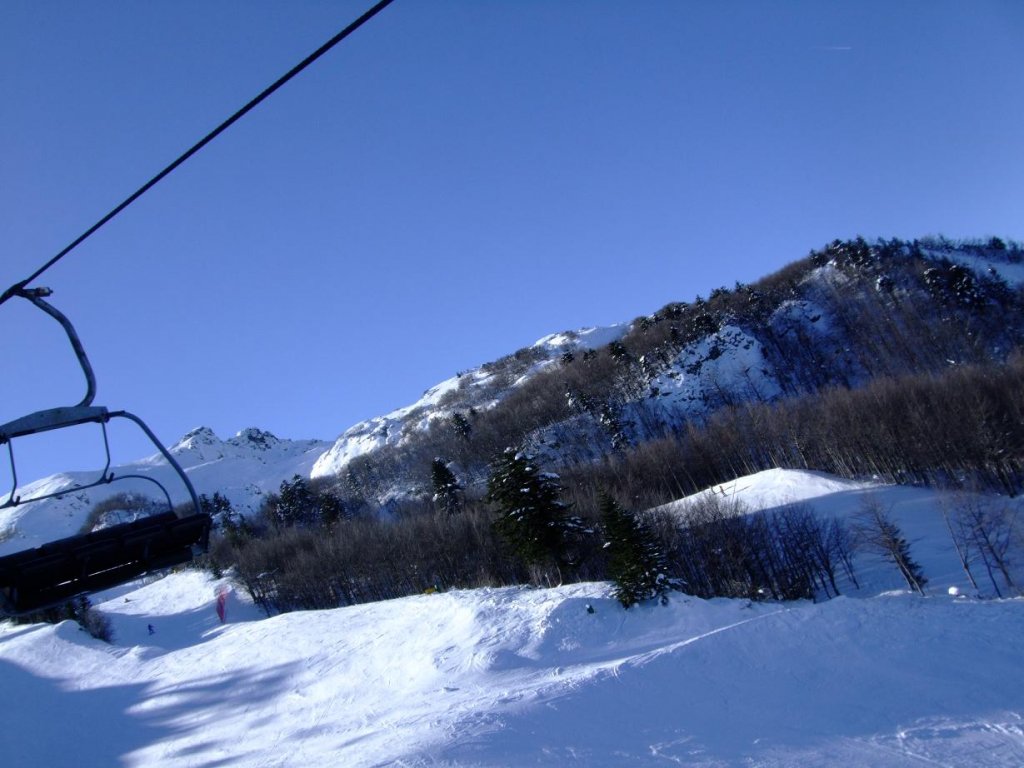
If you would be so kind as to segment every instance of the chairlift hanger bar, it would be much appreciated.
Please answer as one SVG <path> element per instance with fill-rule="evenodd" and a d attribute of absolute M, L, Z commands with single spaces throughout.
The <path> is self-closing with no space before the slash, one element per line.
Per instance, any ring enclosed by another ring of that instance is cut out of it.
<path fill-rule="evenodd" d="M 282 86 L 388 6 L 394 0 L 380 0 L 375 5 L 313 52 L 218 126 L 117 206 L 27 278 L 8 288 L 0 297 L 0 304 L 17 295 L 47 270 L 200 150 Z"/>

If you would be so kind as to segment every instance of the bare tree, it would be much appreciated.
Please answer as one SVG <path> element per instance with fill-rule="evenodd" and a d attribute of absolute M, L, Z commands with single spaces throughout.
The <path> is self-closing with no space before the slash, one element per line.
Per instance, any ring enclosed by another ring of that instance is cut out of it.
<path fill-rule="evenodd" d="M 1000 504 L 971 493 L 961 493 L 954 497 L 950 510 L 944 512 L 962 563 L 973 585 L 977 589 L 977 584 L 970 578 L 969 565 L 975 558 L 982 563 L 997 596 L 1004 596 L 996 577 L 997 572 L 1001 575 L 1005 588 L 1012 593 L 1018 591 L 1011 569 L 1011 554 L 1018 520 L 1016 510 L 1007 504 Z"/>
<path fill-rule="evenodd" d="M 868 497 L 862 504 L 859 511 L 854 518 L 854 532 L 859 544 L 865 549 L 881 556 L 896 565 L 909 587 L 920 594 L 924 594 L 924 587 L 927 582 L 921 567 L 911 556 L 909 544 L 891 516 L 891 510 L 884 507 L 877 499 Z"/>
<path fill-rule="evenodd" d="M 942 515 L 964 573 L 975 592 L 980 590 L 971 568 L 976 556 L 973 546 L 973 539 L 969 527 L 959 513 L 958 506 L 952 497 L 946 497 L 941 504 Z"/>

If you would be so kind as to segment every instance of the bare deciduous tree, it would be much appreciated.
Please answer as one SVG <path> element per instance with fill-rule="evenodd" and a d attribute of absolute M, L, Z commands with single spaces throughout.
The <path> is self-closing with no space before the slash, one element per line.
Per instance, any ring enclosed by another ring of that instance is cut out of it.
<path fill-rule="evenodd" d="M 897 524 L 893 521 L 890 510 L 883 506 L 877 499 L 868 497 L 862 504 L 854 519 L 854 533 L 860 545 L 865 549 L 881 556 L 895 564 L 909 587 L 920 594 L 924 594 L 924 586 L 928 583 L 921 567 L 911 556 L 910 547 Z"/>

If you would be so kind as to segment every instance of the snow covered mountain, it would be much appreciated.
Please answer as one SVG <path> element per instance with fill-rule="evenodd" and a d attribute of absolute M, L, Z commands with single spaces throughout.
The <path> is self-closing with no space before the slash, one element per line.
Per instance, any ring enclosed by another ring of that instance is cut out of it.
<path fill-rule="evenodd" d="M 347 429 L 313 468 L 314 477 L 342 477 L 378 503 L 423 491 L 425 472 L 434 456 L 455 462 L 469 483 L 482 483 L 488 463 L 507 446 L 525 447 L 555 467 L 602 460 L 625 448 L 685 429 L 687 424 L 702 422 L 724 407 L 746 403 L 769 403 L 834 387 L 858 387 L 878 378 L 913 373 L 936 374 L 969 364 L 1000 364 L 1024 342 L 1024 249 L 995 239 L 970 245 L 939 240 L 867 242 L 861 239 L 832 244 L 755 283 L 714 290 L 709 297 L 670 305 L 626 325 L 556 335 L 431 388 L 418 403 Z"/>
<path fill-rule="evenodd" d="M 352 426 L 339 436 L 332 447 L 314 464 L 312 477 L 329 477 L 339 475 L 353 459 L 387 447 L 399 446 L 416 435 L 428 432 L 432 426 L 447 423 L 455 414 L 493 408 L 515 388 L 554 364 L 564 355 L 593 351 L 619 339 L 628 329 L 624 324 L 604 328 L 590 328 L 547 335 L 527 349 L 494 363 L 486 364 L 458 375 L 428 389 L 420 400 L 410 405 Z"/>
<path fill-rule="evenodd" d="M 95 600 L 114 625 L 113 646 L 91 639 L 74 624 L 18 626 L 0 624 L 0 687 L 17 697 L 0 730 L 0 750 L 9 764 L 23 766 L 353 766 L 445 766 L 455 768 L 526 766 L 835 766 L 911 768 L 922 764 L 984 768 L 1024 765 L 1024 599 L 985 600 L 947 595 L 948 586 L 965 587 L 932 490 L 849 481 L 814 473 L 773 470 L 704 491 L 742 502 L 753 512 L 800 500 L 821 515 L 845 515 L 867 495 L 891 509 L 932 581 L 926 598 L 897 590 L 899 575 L 879 562 L 858 561 L 861 589 L 843 585 L 844 596 L 821 604 L 708 600 L 675 594 L 668 604 L 621 608 L 606 584 L 579 584 L 551 589 L 511 588 L 448 592 L 323 611 L 296 612 L 266 619 L 237 591 L 228 600 L 226 625 L 214 611 L 214 593 L 226 583 L 193 571 L 113 590 Z"/>
<path fill-rule="evenodd" d="M 879 376 L 919 372 L 936 373 L 969 363 L 1000 362 L 1024 342 L 1024 249 L 996 240 L 964 245 L 935 239 L 918 241 L 836 242 L 755 283 L 713 291 L 709 297 L 667 306 L 628 324 L 553 334 L 523 349 L 434 385 L 415 403 L 348 428 L 332 443 L 280 440 L 255 428 L 223 441 L 204 428 L 188 434 L 172 448 L 202 494 L 223 493 L 243 515 L 258 508 L 263 497 L 295 474 L 336 481 L 338 495 L 356 494 L 360 500 L 385 507 L 394 499 L 428 497 L 429 465 L 436 456 L 454 462 L 465 482 L 481 488 L 490 461 L 509 445 L 525 446 L 553 467 L 599 461 L 627 447 L 682 430 L 728 405 L 769 402 L 834 386 L 858 386 Z M 33 505 L 0 511 L 0 554 L 78 532 L 95 502 L 114 491 L 153 495 L 151 483 L 128 479 L 111 487 Z M 82 482 L 85 476 L 72 473 L 53 476 L 20 489 L 24 498 Z M 115 474 L 170 477 L 158 456 L 114 469 Z"/>

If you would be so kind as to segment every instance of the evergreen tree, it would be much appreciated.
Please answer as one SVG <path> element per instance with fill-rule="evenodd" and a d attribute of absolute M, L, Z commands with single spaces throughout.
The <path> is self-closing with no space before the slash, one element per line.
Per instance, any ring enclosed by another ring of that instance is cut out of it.
<path fill-rule="evenodd" d="M 214 492 L 213 496 L 209 497 L 204 494 L 199 497 L 201 510 L 210 515 L 213 520 L 215 528 L 220 531 L 232 546 L 238 546 L 246 539 L 253 535 L 253 529 L 247 520 L 235 511 L 229 499 L 219 492 Z"/>
<path fill-rule="evenodd" d="M 670 586 L 665 560 L 659 549 L 654 534 L 636 517 L 625 510 L 608 494 L 602 492 L 600 500 L 600 509 L 606 549 L 608 553 L 608 575 L 615 585 L 615 595 L 625 608 L 642 601 L 654 598 L 664 598 Z"/>
<path fill-rule="evenodd" d="M 296 473 L 291 481 L 282 481 L 273 508 L 273 522 L 280 528 L 296 526 L 307 522 L 315 515 L 313 494 L 309 487 L 309 482 Z"/>
<path fill-rule="evenodd" d="M 435 458 L 432 463 L 431 476 L 434 493 L 432 499 L 437 509 L 442 510 L 450 514 L 455 514 L 461 509 L 463 488 L 459 483 L 454 474 L 441 458 Z"/>
<path fill-rule="evenodd" d="M 315 501 L 320 520 L 325 527 L 330 528 L 339 522 L 342 518 L 346 516 L 347 510 L 345 503 L 339 498 L 333 494 L 327 491 L 322 491 L 316 495 Z"/>
<path fill-rule="evenodd" d="M 472 431 L 472 426 L 464 414 L 460 412 L 454 412 L 451 416 L 449 420 L 452 427 L 456 433 L 464 440 L 469 441 Z"/>
<path fill-rule="evenodd" d="M 517 556 L 527 564 L 536 566 L 553 565 L 560 570 L 567 562 L 567 532 L 574 527 L 574 521 L 567 516 L 567 505 L 559 500 L 562 489 L 557 475 L 542 472 L 530 455 L 508 448 L 495 464 L 492 474 L 488 481 L 488 500 L 497 506 L 501 515 L 493 526 Z"/>
<path fill-rule="evenodd" d="M 212 498 L 203 494 L 199 496 L 200 507 L 201 511 L 209 515 L 213 519 L 215 526 L 223 529 L 233 524 L 236 518 L 236 514 L 231 504 L 230 500 L 219 492 L 214 492 Z"/>
<path fill-rule="evenodd" d="M 350 465 L 346 472 L 344 485 L 347 490 L 348 494 L 345 505 L 347 514 L 351 515 L 356 513 L 367 505 L 366 496 L 363 485 L 353 468 Z"/>

